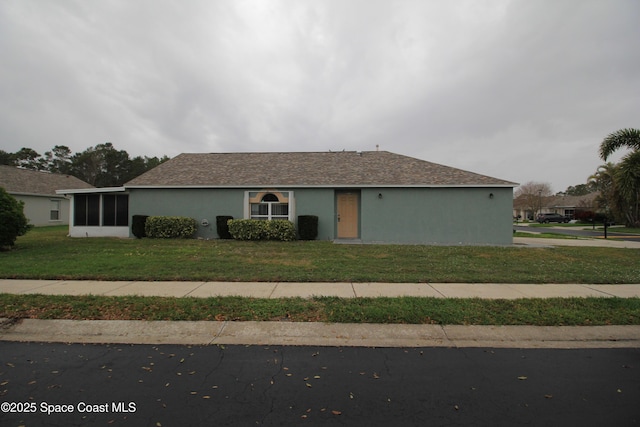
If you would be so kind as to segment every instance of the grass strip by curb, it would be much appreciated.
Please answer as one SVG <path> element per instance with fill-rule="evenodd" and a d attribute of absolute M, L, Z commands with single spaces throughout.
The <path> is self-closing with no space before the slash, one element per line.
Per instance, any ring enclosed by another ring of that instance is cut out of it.
<path fill-rule="evenodd" d="M 233 297 L 189 298 L 144 297 L 65 296 L 0 294 L 0 317 L 16 319 L 25 318 L 43 319 L 140 320 L 202 321 L 207 320 L 230 321 L 282 321 L 352 323 L 484 325 L 583 326 L 606 325 L 640 325 L 640 298 L 565 298 L 504 300 L 424 298 L 418 297 L 384 298 L 360 298 L 346 299 L 334 297 L 265 299 Z"/>

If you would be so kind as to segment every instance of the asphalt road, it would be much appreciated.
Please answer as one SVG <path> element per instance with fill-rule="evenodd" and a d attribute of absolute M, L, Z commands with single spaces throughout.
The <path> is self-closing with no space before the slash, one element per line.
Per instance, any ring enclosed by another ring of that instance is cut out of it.
<path fill-rule="evenodd" d="M 560 227 L 554 228 L 553 224 L 548 227 L 534 227 L 532 228 L 528 226 L 514 226 L 514 230 L 525 232 L 538 232 L 542 233 L 547 232 L 574 236 L 585 237 L 600 238 L 604 237 L 604 230 L 602 229 L 591 230 L 591 229 L 586 230 L 567 227 Z M 636 234 L 620 233 L 615 231 L 616 227 L 607 229 L 607 238 L 619 240 L 633 241 L 640 242 L 640 235 Z M 597 226 L 602 228 L 602 225 Z"/>
<path fill-rule="evenodd" d="M 93 345 L 0 342 L 0 426 L 165 426 L 333 425 L 402 426 L 425 425 L 536 425 L 626 426 L 640 424 L 640 349 L 558 350 L 535 349 L 421 348 L 350 348 L 318 347 Z"/>

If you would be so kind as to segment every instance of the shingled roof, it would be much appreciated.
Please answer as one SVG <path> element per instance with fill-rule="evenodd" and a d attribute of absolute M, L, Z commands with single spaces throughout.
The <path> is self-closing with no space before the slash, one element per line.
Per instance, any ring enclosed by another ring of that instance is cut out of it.
<path fill-rule="evenodd" d="M 514 187 L 515 183 L 384 151 L 363 152 L 308 152 L 220 153 L 182 154 L 126 183 L 124 187 L 182 187 L 187 186 L 210 187 L 280 187 L 313 186 L 317 187 L 408 186 L 501 186 Z"/>
<path fill-rule="evenodd" d="M 4 188 L 9 194 L 32 195 L 39 195 L 56 196 L 56 190 L 72 188 L 76 189 L 85 188 L 94 188 L 91 185 L 71 175 L 59 174 L 29 170 L 6 165 L 0 165 L 0 187 Z"/>

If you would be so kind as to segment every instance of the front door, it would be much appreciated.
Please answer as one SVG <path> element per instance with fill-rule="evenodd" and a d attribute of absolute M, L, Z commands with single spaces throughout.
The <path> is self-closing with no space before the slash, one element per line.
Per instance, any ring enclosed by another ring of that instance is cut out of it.
<path fill-rule="evenodd" d="M 359 193 L 355 192 L 341 192 L 337 194 L 337 238 L 358 238 L 358 220 L 359 216 L 358 212 L 359 198 Z"/>

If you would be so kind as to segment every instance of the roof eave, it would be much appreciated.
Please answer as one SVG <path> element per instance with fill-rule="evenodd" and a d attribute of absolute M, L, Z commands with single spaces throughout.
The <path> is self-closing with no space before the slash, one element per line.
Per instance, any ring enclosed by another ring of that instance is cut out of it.
<path fill-rule="evenodd" d="M 109 187 L 97 188 L 93 187 L 94 188 L 68 189 L 56 190 L 56 194 L 64 194 L 62 195 L 71 194 L 76 194 L 99 193 L 119 192 L 123 192 L 126 190 L 125 187 Z"/>
<path fill-rule="evenodd" d="M 513 188 L 519 185 L 515 183 L 506 183 L 502 184 L 472 184 L 468 185 L 462 184 L 413 184 L 409 185 L 395 184 L 347 184 L 325 185 L 278 184 L 258 184 L 236 185 L 125 185 L 124 189 L 235 189 L 258 188 L 263 188 L 267 187 L 272 188 Z"/>
<path fill-rule="evenodd" d="M 29 196 L 34 197 L 32 196 L 41 197 L 52 197 L 56 198 L 63 197 L 63 195 L 59 195 L 59 193 L 54 194 L 50 193 L 31 193 L 27 192 L 11 191 L 7 191 L 7 194 L 8 193 L 15 196 Z"/>

